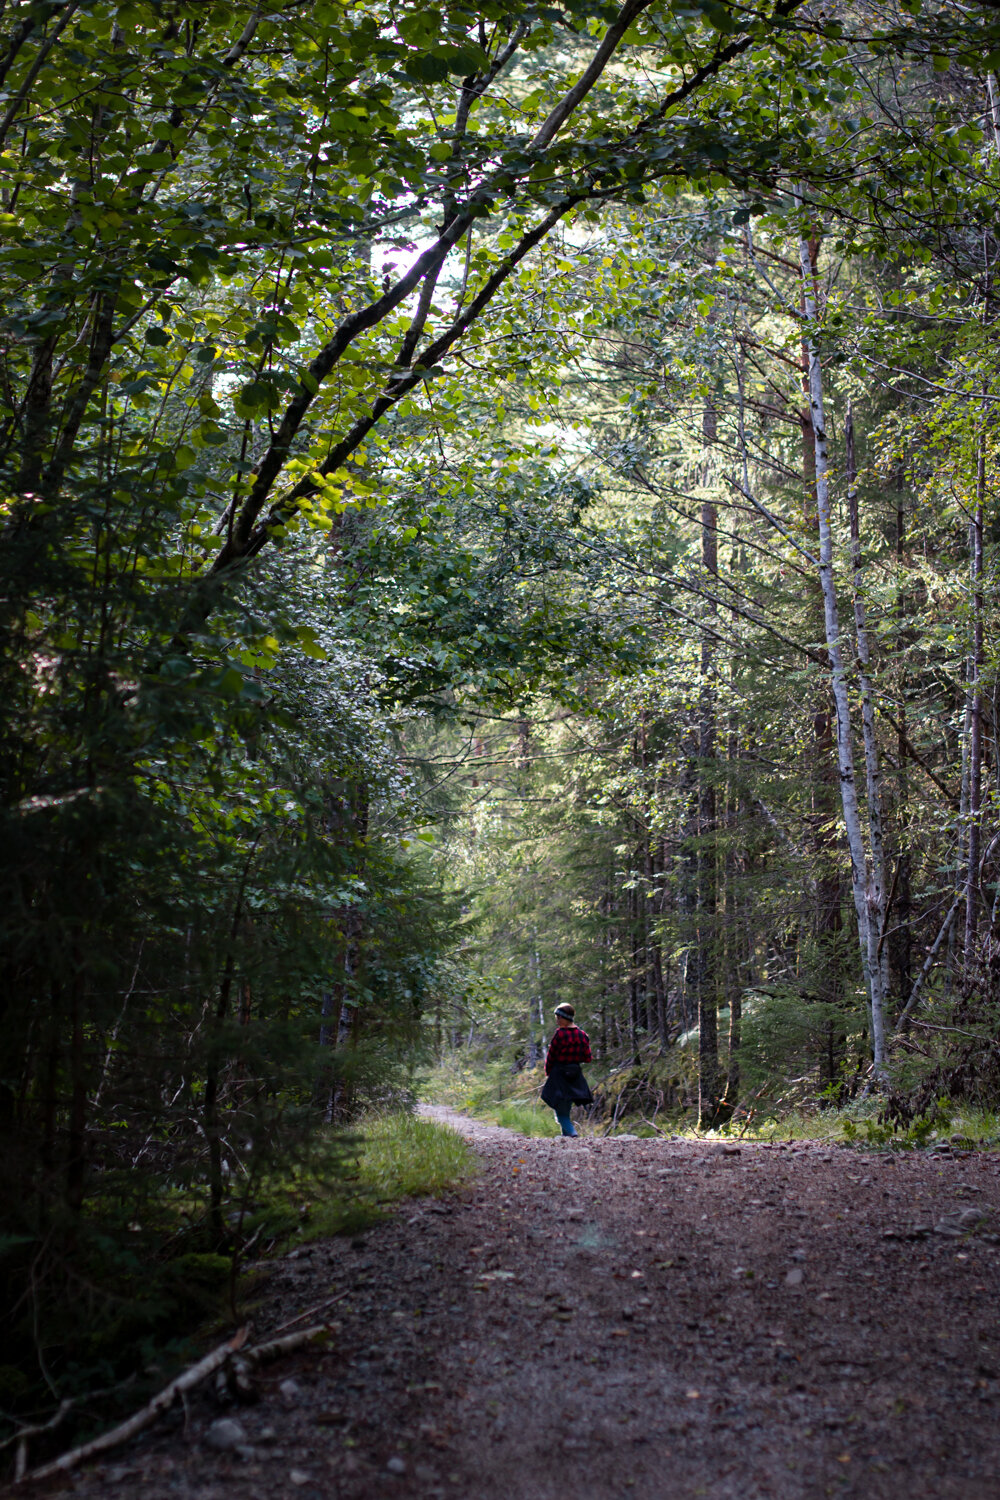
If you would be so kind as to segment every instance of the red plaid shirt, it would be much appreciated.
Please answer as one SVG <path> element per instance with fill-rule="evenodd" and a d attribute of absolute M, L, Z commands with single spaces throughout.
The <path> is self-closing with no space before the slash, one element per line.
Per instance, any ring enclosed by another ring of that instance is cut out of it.
<path fill-rule="evenodd" d="M 553 1063 L 588 1063 L 592 1061 L 591 1047 L 586 1033 L 574 1024 L 567 1027 L 558 1027 L 550 1042 L 545 1061 L 545 1073 L 549 1076 Z"/>

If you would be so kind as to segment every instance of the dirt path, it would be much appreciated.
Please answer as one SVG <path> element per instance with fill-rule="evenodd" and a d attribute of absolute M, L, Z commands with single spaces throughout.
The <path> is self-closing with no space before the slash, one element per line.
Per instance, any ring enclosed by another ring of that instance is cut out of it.
<path fill-rule="evenodd" d="M 561 1500 L 579 1493 L 600 1500 L 787 1500 L 817 1496 L 994 1500 L 1000 1490 L 1000 1243 L 1000 1158 L 994 1155 L 892 1157 L 811 1146 L 725 1148 L 666 1140 L 534 1141 L 435 1111 L 470 1137 L 482 1164 L 478 1181 L 448 1202 L 415 1204 L 359 1241 L 323 1243 L 281 1262 L 258 1322 L 259 1334 L 339 1290 L 347 1290 L 331 1345 L 268 1369 L 260 1405 L 231 1413 L 246 1431 L 243 1453 L 212 1451 L 205 1438 L 219 1412 L 205 1395 L 187 1414 L 68 1487 L 83 1500 L 370 1500 Z"/>

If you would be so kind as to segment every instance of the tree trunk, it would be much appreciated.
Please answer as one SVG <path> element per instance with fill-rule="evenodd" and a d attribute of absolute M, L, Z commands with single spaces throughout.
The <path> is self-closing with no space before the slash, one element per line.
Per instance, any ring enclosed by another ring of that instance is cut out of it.
<path fill-rule="evenodd" d="M 989 71 L 986 76 L 988 100 L 988 111 L 992 131 L 994 152 L 1000 159 L 1000 90 L 995 72 Z"/>
<path fill-rule="evenodd" d="M 639 1064 L 639 1029 L 640 1025 L 638 985 L 639 981 L 638 931 L 639 927 L 639 893 L 637 880 L 634 879 L 628 895 L 629 964 L 629 1042 L 634 1064 Z"/>
<path fill-rule="evenodd" d="M 698 1017 L 699 976 L 698 919 L 699 860 L 698 851 L 698 770 L 694 746 L 687 760 L 683 793 L 687 804 L 687 814 L 684 825 L 686 836 L 678 852 L 678 896 L 677 900 L 680 938 L 683 945 L 682 974 L 679 978 L 679 1006 L 683 1032 L 689 1031 Z"/>
<path fill-rule="evenodd" d="M 652 909 L 650 915 L 650 968 L 655 1006 L 655 1027 L 660 1053 L 664 1052 L 668 1046 L 669 1026 L 667 1003 L 667 984 L 670 970 L 665 971 L 661 933 L 655 918 L 662 919 L 666 900 L 666 884 L 662 841 L 657 838 L 655 846 L 650 838 L 650 901 Z M 653 900 L 658 886 L 658 899 Z"/>
<path fill-rule="evenodd" d="M 79 1214 L 83 1206 L 87 1164 L 86 1147 L 86 1131 L 88 1096 L 83 1014 L 84 984 L 81 955 L 77 952 L 74 956 L 75 972 L 70 982 L 70 1052 L 69 1061 L 70 1083 L 70 1104 L 68 1126 L 68 1151 L 66 1181 L 66 1203 L 72 1214 Z"/>
<path fill-rule="evenodd" d="M 983 515 L 985 491 L 985 433 L 981 428 L 978 441 L 976 506 L 970 528 L 971 593 L 973 606 L 972 643 L 969 666 L 969 728 L 967 865 L 965 887 L 965 927 L 964 960 L 967 970 L 974 957 L 978 924 L 982 786 L 982 704 L 981 683 L 984 659 L 983 632 Z"/>
<path fill-rule="evenodd" d="M 750 811 L 742 806 L 740 763 L 742 755 L 741 721 L 739 708 L 738 651 L 730 656 L 729 676 L 730 706 L 729 710 L 726 755 L 729 774 L 727 783 L 725 821 L 727 836 L 723 882 L 726 919 L 726 985 L 730 1016 L 727 1043 L 727 1072 L 724 1091 L 724 1104 L 730 1118 L 738 1103 L 741 1083 L 740 1052 L 742 1036 L 742 993 L 749 955 L 744 949 L 742 876 L 745 872 L 746 851 L 738 855 L 738 832 L 742 816 Z M 734 518 L 731 548 L 731 571 L 734 576 L 744 572 L 744 549 L 739 533 L 739 520 Z M 742 622 L 734 611 L 730 628 L 739 638 Z M 741 431 L 741 446 L 746 464 L 745 442 Z"/>
<path fill-rule="evenodd" d="M 532 927 L 532 947 L 529 953 L 529 969 L 531 976 L 531 982 L 527 1008 L 527 1021 L 529 1036 L 527 1051 L 527 1066 L 532 1067 L 540 1060 L 544 1043 L 544 1021 L 540 971 L 540 955 L 537 944 L 537 930 Z"/>
<path fill-rule="evenodd" d="M 899 844 L 895 878 L 896 892 L 894 919 L 889 943 L 890 955 L 901 1006 L 908 1000 L 912 987 L 912 951 L 911 919 L 912 907 L 909 796 L 907 745 L 907 723 L 905 647 L 900 652 L 900 664 L 897 694 L 899 704 L 897 737 L 898 785 L 896 818 Z M 901 628 L 907 612 L 907 601 L 902 585 L 904 572 L 905 518 L 902 490 L 903 482 L 901 472 L 897 482 L 898 488 L 896 514 L 896 550 L 898 579 L 896 607 L 896 616 Z"/>
<path fill-rule="evenodd" d="M 886 1081 L 885 1034 L 885 1008 L 878 951 L 878 934 L 869 904 L 867 863 L 855 777 L 847 685 L 841 649 L 839 617 L 834 579 L 828 449 L 823 400 L 822 366 L 819 354 L 814 273 L 809 242 L 804 237 L 800 242 L 800 258 L 806 323 L 809 330 L 809 382 L 814 441 L 820 575 L 824 608 L 824 626 L 836 716 L 837 757 L 842 808 L 851 862 L 851 880 L 871 1026 L 874 1072 L 878 1081 Z"/>
<path fill-rule="evenodd" d="M 715 771 L 716 710 L 714 680 L 714 634 L 710 625 L 701 632 L 701 665 L 699 699 L 698 877 L 697 938 L 698 960 L 699 1086 L 699 1130 L 712 1129 L 720 1122 L 721 1086 L 719 1059 L 716 969 L 716 808 Z M 701 505 L 702 569 L 710 579 L 718 576 L 716 505 L 706 498 Z M 716 416 L 713 407 L 706 408 L 703 427 L 706 442 L 711 443 L 716 437 Z M 710 602 L 706 608 L 711 621 L 716 613 L 716 606 Z"/>
<path fill-rule="evenodd" d="M 828 680 L 820 680 L 812 720 L 812 747 L 814 758 L 810 812 L 816 872 L 813 928 L 817 953 L 809 980 L 818 998 L 834 1004 L 841 999 L 843 984 L 841 950 L 842 916 L 842 884 L 839 853 L 833 831 L 838 801 L 831 698 Z M 801 382 L 804 401 L 799 417 L 802 440 L 803 484 L 803 521 L 808 533 L 818 541 L 819 533 L 816 475 L 816 437 L 810 391 L 810 345 L 807 335 L 800 340 Z M 836 1084 L 843 1060 L 843 1046 L 832 1023 L 827 1029 L 824 1084 Z M 810 637 L 825 632 L 823 590 L 817 577 L 815 597 L 811 598 Z M 806 241 L 811 277 L 815 277 L 820 242 L 817 236 Z M 807 330 L 806 282 L 801 282 L 799 302 L 804 336 Z"/>
<path fill-rule="evenodd" d="M 889 994 L 888 953 L 885 946 L 888 890 L 886 871 L 882 785 L 880 760 L 875 723 L 874 698 L 871 679 L 871 660 L 862 589 L 862 564 L 853 417 L 849 403 L 845 425 L 847 492 L 850 526 L 855 625 L 861 695 L 863 740 L 866 772 L 866 786 L 871 857 L 871 878 L 866 891 L 870 922 L 874 928 L 879 980 L 883 995 Z"/>
<path fill-rule="evenodd" d="M 724 1092 L 724 1106 L 730 1118 L 738 1102 L 740 1085 L 740 1056 L 742 1013 L 742 989 L 743 977 L 742 928 L 738 887 L 739 863 L 736 852 L 736 836 L 739 823 L 739 802 L 737 789 L 731 777 L 727 790 L 725 821 L 727 832 L 727 845 L 724 870 L 725 933 L 726 951 L 726 988 L 729 1010 L 729 1024 L 727 1044 L 727 1070 Z M 730 714 L 727 756 L 730 767 L 735 767 L 739 758 L 738 720 L 734 708 Z"/>
<path fill-rule="evenodd" d="M 215 1013 L 215 1025 L 210 1043 L 210 1054 L 207 1062 L 202 1109 L 202 1123 L 208 1150 L 209 1224 L 214 1242 L 218 1247 L 225 1239 L 225 1229 L 222 1210 L 224 1196 L 224 1180 L 219 1106 L 222 1060 L 217 1032 L 227 1017 L 232 984 L 234 965 L 233 952 L 226 957 Z"/>

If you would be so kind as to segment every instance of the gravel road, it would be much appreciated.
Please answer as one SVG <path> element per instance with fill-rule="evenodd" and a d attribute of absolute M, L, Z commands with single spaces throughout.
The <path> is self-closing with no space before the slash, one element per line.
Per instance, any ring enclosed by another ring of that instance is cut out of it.
<path fill-rule="evenodd" d="M 438 1109 L 427 1111 L 468 1136 L 480 1162 L 477 1179 L 450 1199 L 412 1203 L 360 1240 L 323 1242 L 276 1263 L 256 1316 L 259 1337 L 322 1300 L 341 1295 L 330 1340 L 263 1371 L 259 1405 L 220 1412 L 206 1392 L 131 1447 L 64 1486 L 83 1500 L 373 1500 L 562 1500 L 577 1493 L 597 1500 L 793 1500 L 816 1496 L 995 1500 L 1000 1490 L 1000 1159 L 994 1153 L 889 1155 L 820 1146 L 725 1145 L 663 1139 L 531 1140 Z"/>

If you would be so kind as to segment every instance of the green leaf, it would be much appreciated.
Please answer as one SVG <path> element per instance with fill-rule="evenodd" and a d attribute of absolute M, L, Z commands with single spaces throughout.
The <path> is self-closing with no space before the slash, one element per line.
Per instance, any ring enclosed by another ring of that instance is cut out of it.
<path fill-rule="evenodd" d="M 719 0 L 697 0 L 698 7 L 711 26 L 718 31 L 725 34 L 730 34 L 736 30 L 736 24 L 731 14 Z"/>
<path fill-rule="evenodd" d="M 242 387 L 237 396 L 239 404 L 246 408 L 251 409 L 265 406 L 268 402 L 271 391 L 271 387 L 266 383 L 258 381 L 253 381 Z"/>
<path fill-rule="evenodd" d="M 312 627 L 304 626 L 297 629 L 296 636 L 300 650 L 307 656 L 320 661 L 328 660 L 328 654 L 316 639 L 316 630 Z"/>
<path fill-rule="evenodd" d="M 428 84 L 442 82 L 448 78 L 451 70 L 446 59 L 436 54 L 427 53 L 409 56 L 403 71 L 418 82 Z"/>
<path fill-rule="evenodd" d="M 437 55 L 441 56 L 446 63 L 450 73 L 465 76 L 476 74 L 486 68 L 488 60 L 482 49 L 472 44 L 467 45 L 437 49 Z"/>
<path fill-rule="evenodd" d="M 239 697 L 243 690 L 245 682 L 243 675 L 235 666 L 229 665 L 211 684 L 213 690 L 222 696 L 232 698 Z"/>

